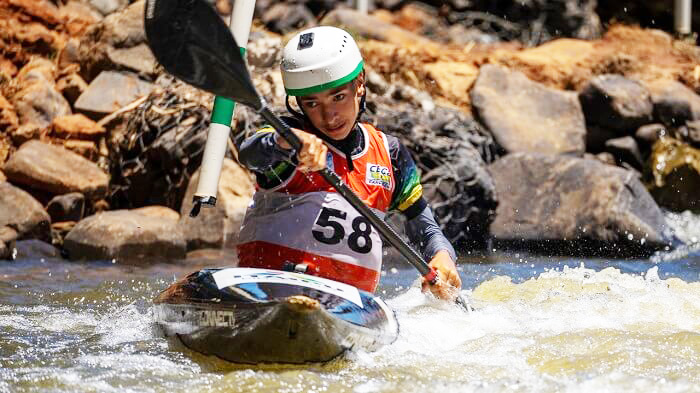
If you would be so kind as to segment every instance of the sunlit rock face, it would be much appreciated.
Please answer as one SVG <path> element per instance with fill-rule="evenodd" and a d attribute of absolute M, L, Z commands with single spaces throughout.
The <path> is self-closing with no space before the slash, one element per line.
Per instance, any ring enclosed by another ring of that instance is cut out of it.
<path fill-rule="evenodd" d="M 586 131 L 583 113 L 576 94 L 550 88 L 530 80 L 522 73 L 491 65 L 485 65 L 480 68 L 479 75 L 470 93 L 473 108 L 477 116 L 493 134 L 496 141 L 506 152 L 524 152 L 558 154 L 563 153 L 582 155 L 585 150 L 585 135 Z"/>
<path fill-rule="evenodd" d="M 549 253 L 628 256 L 633 255 L 646 255 L 667 245 L 666 224 L 661 211 L 636 175 L 632 172 L 594 160 L 563 156 L 519 153 L 505 156 L 491 165 L 489 169 L 495 181 L 499 204 L 494 221 L 491 225 L 491 233 L 495 240 L 509 246 L 520 248 L 543 248 Z"/>

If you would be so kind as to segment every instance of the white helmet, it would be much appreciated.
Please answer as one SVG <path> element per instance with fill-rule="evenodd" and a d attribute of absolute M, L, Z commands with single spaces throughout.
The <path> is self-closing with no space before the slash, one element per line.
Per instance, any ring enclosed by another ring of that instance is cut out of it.
<path fill-rule="evenodd" d="M 359 49 L 350 34 L 339 28 L 328 26 L 319 26 L 302 31 L 294 36 L 284 48 L 281 65 L 282 78 L 287 94 L 291 96 L 302 96 L 316 93 L 343 85 L 353 80 L 363 70 L 363 60 Z"/>

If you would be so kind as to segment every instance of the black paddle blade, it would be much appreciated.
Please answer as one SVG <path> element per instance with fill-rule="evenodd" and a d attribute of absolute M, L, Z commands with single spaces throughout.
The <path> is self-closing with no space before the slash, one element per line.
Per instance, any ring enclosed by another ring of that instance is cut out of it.
<path fill-rule="evenodd" d="M 240 49 L 228 28 L 213 8 L 203 0 L 147 0 L 145 8 L 145 29 L 148 43 L 154 55 L 167 71 L 182 80 L 198 88 L 252 107 L 259 110 L 263 104 L 252 82 Z"/>

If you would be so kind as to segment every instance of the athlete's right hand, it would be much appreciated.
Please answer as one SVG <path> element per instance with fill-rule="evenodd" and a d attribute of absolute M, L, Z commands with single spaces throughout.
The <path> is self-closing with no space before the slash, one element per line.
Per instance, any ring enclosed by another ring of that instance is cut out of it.
<path fill-rule="evenodd" d="M 292 128 L 292 130 L 302 142 L 302 148 L 297 154 L 299 164 L 296 168 L 304 172 L 309 172 L 318 171 L 326 168 L 327 147 L 321 139 L 314 135 L 299 129 Z M 275 138 L 277 144 L 284 149 L 291 149 L 291 145 L 278 134 L 277 134 Z"/>

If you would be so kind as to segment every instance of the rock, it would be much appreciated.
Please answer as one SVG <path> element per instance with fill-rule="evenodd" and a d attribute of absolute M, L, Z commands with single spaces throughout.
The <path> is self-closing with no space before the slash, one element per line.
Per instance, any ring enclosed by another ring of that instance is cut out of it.
<path fill-rule="evenodd" d="M 87 81 L 91 81 L 103 71 L 127 68 L 131 69 L 130 64 L 142 64 L 141 61 L 147 62 L 145 58 L 140 60 L 131 58 L 127 50 L 127 56 L 122 53 L 113 54 L 115 49 L 126 50 L 146 43 L 144 23 L 144 1 L 140 0 L 133 3 L 123 10 L 110 15 L 89 28 L 81 38 L 79 52 L 82 76 Z M 126 64 L 115 64 L 112 58 L 118 60 L 127 58 Z M 154 58 L 150 52 L 141 52 L 145 57 Z"/>
<path fill-rule="evenodd" d="M 81 95 L 75 103 L 75 109 L 94 119 L 98 119 L 121 108 L 139 98 L 152 92 L 154 88 L 153 84 L 141 80 L 135 75 L 109 71 L 104 71 L 89 85 L 87 90 Z"/>
<path fill-rule="evenodd" d="M 0 260 L 13 260 L 14 258 L 16 242 L 18 235 L 16 231 L 8 226 L 3 226 L 5 227 L 0 227 Z"/>
<path fill-rule="evenodd" d="M 180 218 L 180 214 L 172 209 L 164 206 L 148 206 L 131 210 L 139 214 L 140 214 L 152 217 L 156 217 L 178 221 Z"/>
<path fill-rule="evenodd" d="M 665 125 L 656 123 L 642 126 L 635 133 L 635 137 L 645 150 L 648 150 L 660 137 L 668 135 Z"/>
<path fill-rule="evenodd" d="M 60 92 L 66 99 L 71 105 L 74 105 L 79 96 L 85 91 L 88 87 L 87 83 L 76 73 L 72 73 L 63 77 L 58 80 L 56 84 L 56 90 Z"/>
<path fill-rule="evenodd" d="M 700 148 L 700 120 L 694 120 L 686 122 L 687 134 L 687 140 L 690 145 L 696 148 Z"/>
<path fill-rule="evenodd" d="M 646 88 L 638 82 L 619 75 L 607 74 L 597 76 L 590 80 L 579 94 L 579 98 L 587 123 L 596 124 L 612 130 L 618 131 L 618 136 L 629 135 L 639 127 L 652 121 L 653 106 L 650 94 Z"/>
<path fill-rule="evenodd" d="M 616 138 L 608 140 L 605 144 L 606 150 L 615 156 L 618 162 L 625 162 L 629 164 L 634 168 L 638 170 L 643 170 L 643 159 L 636 141 L 632 136 L 626 136 L 626 137 Z"/>
<path fill-rule="evenodd" d="M 439 44 L 418 34 L 409 31 L 398 26 L 370 15 L 366 15 L 352 9 L 337 8 L 325 15 L 319 24 L 324 25 L 331 25 L 340 27 L 352 32 L 356 36 L 364 38 L 387 42 L 405 46 L 414 46 L 418 45 L 428 48 L 439 49 Z"/>
<path fill-rule="evenodd" d="M 582 155 L 584 151 L 586 129 L 580 104 L 575 94 L 549 88 L 530 80 L 519 72 L 513 72 L 494 65 L 485 65 L 480 68 L 479 75 L 471 91 L 471 101 L 476 114 L 493 134 L 496 141 L 506 152 L 566 153 Z"/>
<path fill-rule="evenodd" d="M 85 212 L 85 199 L 82 193 L 74 192 L 54 197 L 47 205 L 46 209 L 53 223 L 59 222 L 72 221 L 76 222 L 81 220 Z"/>
<path fill-rule="evenodd" d="M 39 73 L 30 74 L 29 82 L 25 83 L 22 89 L 15 94 L 13 98 L 13 103 L 19 118 L 20 124 L 33 123 L 42 128 L 48 127 L 54 119 L 59 116 L 71 114 L 70 104 L 54 87 L 53 80 L 46 79 Z"/>
<path fill-rule="evenodd" d="M 63 141 L 63 147 L 68 150 L 81 156 L 91 161 L 96 162 L 101 155 L 95 142 L 91 141 L 81 140 L 71 140 L 73 139 Z"/>
<path fill-rule="evenodd" d="M 127 210 L 116 210 L 96 214 L 80 221 L 68 234 L 64 240 L 64 248 L 71 260 L 95 259 L 100 260 L 113 259 L 146 265 L 159 261 L 185 258 L 186 252 L 186 242 L 182 229 L 175 220 L 168 218 L 154 217 Z"/>
<path fill-rule="evenodd" d="M 54 119 L 51 131 L 52 135 L 61 138 L 68 139 L 95 140 L 104 135 L 106 129 L 92 120 L 81 114 L 76 114 L 74 115 L 62 116 Z"/>
<path fill-rule="evenodd" d="M 28 240 L 23 240 L 16 243 L 16 260 L 31 259 L 36 260 L 47 259 L 52 260 L 61 259 L 61 251 L 57 248 L 45 241 L 33 239 Z"/>
<path fill-rule="evenodd" d="M 44 210 L 42 205 L 29 194 L 7 182 L 2 182 L 0 185 L 0 228 L 8 226 L 17 232 L 19 239 L 26 239 L 35 238 L 43 240 L 50 240 L 50 217 Z"/>
<path fill-rule="evenodd" d="M 149 74 L 154 74 L 156 71 L 157 62 L 155 58 L 147 44 L 143 43 L 129 48 L 117 48 L 109 47 L 107 50 L 107 56 L 114 64 L 140 73 Z"/>
<path fill-rule="evenodd" d="M 309 9 L 302 3 L 275 2 L 272 6 L 265 11 L 261 16 L 261 20 L 268 29 L 276 33 L 288 33 L 301 28 L 315 25 L 316 19 Z"/>
<path fill-rule="evenodd" d="M 662 206 L 671 210 L 680 212 L 686 210 L 690 210 L 696 213 L 700 213 L 700 171 L 700 150 L 680 141 L 667 137 L 659 139 L 654 145 L 652 149 L 650 168 L 653 174 L 653 183 L 650 188 L 651 193 L 656 201 Z"/>
<path fill-rule="evenodd" d="M 686 121 L 693 120 L 700 120 L 700 97 L 695 92 L 678 81 L 672 80 L 660 80 L 648 85 L 649 90 L 651 91 L 655 117 L 665 125 L 670 128 L 683 125 Z"/>
<path fill-rule="evenodd" d="M 610 139 L 616 138 L 618 135 L 618 133 L 614 131 L 598 125 L 593 124 L 589 124 L 587 127 L 585 139 L 586 148 L 586 152 L 597 153 L 604 151 L 606 142 Z"/>
<path fill-rule="evenodd" d="M 0 171 L 0 183 L 5 182 L 7 179 L 2 171 Z"/>
<path fill-rule="evenodd" d="M 560 253 L 564 254 L 628 256 L 646 256 L 668 245 L 667 228 L 663 214 L 643 185 L 634 174 L 620 168 L 581 158 L 527 153 L 516 153 L 505 156 L 494 163 L 489 168 L 495 182 L 499 201 L 495 219 L 490 228 L 498 246 L 543 250 L 550 254 Z"/>
<path fill-rule="evenodd" d="M 70 38 L 66 43 L 64 47 L 59 51 L 58 56 L 58 67 L 62 69 L 72 64 L 79 64 L 81 60 L 79 50 L 80 43 L 79 39 L 75 38 Z"/>
<path fill-rule="evenodd" d="M 599 161 L 605 164 L 613 166 L 616 166 L 617 164 L 615 157 L 611 153 L 607 152 L 602 152 L 597 154 L 593 157 Z"/>
<path fill-rule="evenodd" d="M 20 126 L 12 132 L 11 137 L 15 145 L 21 145 L 26 142 L 30 140 L 39 138 L 41 133 L 43 129 L 34 123 L 27 123 Z"/>
<path fill-rule="evenodd" d="M 180 224 L 184 231 L 187 240 L 188 250 L 200 248 L 232 248 L 236 246 L 240 227 L 254 191 L 254 183 L 250 174 L 235 162 L 229 159 L 225 159 L 218 190 L 216 208 L 203 208 L 198 216 L 194 218 L 190 217 L 189 213 L 192 207 L 192 198 L 197 186 L 199 177 L 199 171 L 195 173 L 190 180 L 186 194 L 182 202 Z"/>
<path fill-rule="evenodd" d="M 103 15 L 108 15 L 126 7 L 129 4 L 129 0 L 89 0 L 90 4 Z"/>
<path fill-rule="evenodd" d="M 26 185 L 35 189 L 53 194 L 64 194 L 72 192 L 81 192 L 89 199 L 97 198 L 106 194 L 109 177 L 97 165 L 82 157 L 63 148 L 38 141 L 32 140 L 22 145 L 6 164 L 3 169 L 9 180 L 14 183 Z"/>

